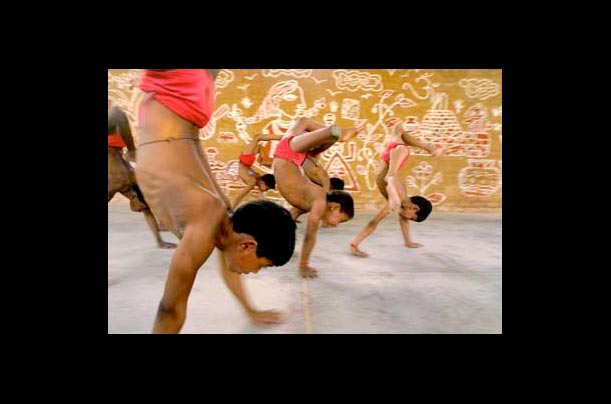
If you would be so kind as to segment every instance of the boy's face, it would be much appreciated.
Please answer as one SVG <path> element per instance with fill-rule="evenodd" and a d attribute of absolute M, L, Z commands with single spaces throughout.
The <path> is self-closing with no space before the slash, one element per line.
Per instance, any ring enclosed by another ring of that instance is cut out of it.
<path fill-rule="evenodd" d="M 401 210 L 399 213 L 400 216 L 405 219 L 416 221 L 417 217 L 417 213 L 419 210 L 419 206 L 415 204 L 413 204 L 409 198 L 405 200 L 404 200 L 401 205 Z"/>
<path fill-rule="evenodd" d="M 263 180 L 260 180 L 258 183 L 258 185 L 260 192 L 264 192 L 270 189 L 267 185 Z"/>
<path fill-rule="evenodd" d="M 325 213 L 322 218 L 322 227 L 337 227 L 341 223 L 346 222 L 350 219 L 348 215 L 341 210 L 341 206 L 337 203 L 333 202 L 329 202 L 327 206 Z"/>
<path fill-rule="evenodd" d="M 264 257 L 257 257 L 256 252 L 256 241 L 250 242 L 243 242 L 226 249 L 224 253 L 227 266 L 230 271 L 242 274 L 253 273 L 257 273 L 263 267 L 273 266 L 272 261 Z"/>

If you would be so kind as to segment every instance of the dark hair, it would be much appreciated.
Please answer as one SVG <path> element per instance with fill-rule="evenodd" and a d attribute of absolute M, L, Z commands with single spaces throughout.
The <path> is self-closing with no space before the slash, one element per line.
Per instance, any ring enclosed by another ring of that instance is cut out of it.
<path fill-rule="evenodd" d="M 328 202 L 334 202 L 339 203 L 341 207 L 341 211 L 347 214 L 349 218 L 353 218 L 354 214 L 354 203 L 353 199 L 350 194 L 344 191 L 338 190 L 335 190 L 328 192 L 326 198 Z"/>
<path fill-rule="evenodd" d="M 109 135 L 115 132 L 120 132 L 122 127 L 129 125 L 129 121 L 126 113 L 122 109 L 117 106 L 113 106 L 108 112 L 108 133 Z"/>
<path fill-rule="evenodd" d="M 341 179 L 337 177 L 331 177 L 330 180 L 330 186 L 331 184 L 330 190 L 344 190 L 345 184 L 345 182 Z"/>
<path fill-rule="evenodd" d="M 240 206 L 232 215 L 233 225 L 234 232 L 248 234 L 255 238 L 257 245 L 256 256 L 270 259 L 274 266 L 280 266 L 288 262 L 292 255 L 295 247 L 296 231 L 296 225 L 288 210 L 274 202 L 257 200 L 249 202 Z"/>
<path fill-rule="evenodd" d="M 430 201 L 425 198 L 421 196 L 411 196 L 410 199 L 412 203 L 416 204 L 420 208 L 416 215 L 416 222 L 422 222 L 428 217 L 432 210 L 432 205 Z"/>
<path fill-rule="evenodd" d="M 276 185 L 276 183 L 275 178 L 273 174 L 265 174 L 260 177 L 260 178 L 267 186 L 267 187 L 271 189 L 275 189 Z"/>

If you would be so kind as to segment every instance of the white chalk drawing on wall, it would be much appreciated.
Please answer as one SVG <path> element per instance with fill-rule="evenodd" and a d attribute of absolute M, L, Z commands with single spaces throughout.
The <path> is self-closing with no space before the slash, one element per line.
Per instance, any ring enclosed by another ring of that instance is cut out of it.
<path fill-rule="evenodd" d="M 291 76 L 297 78 L 302 78 L 311 77 L 313 69 L 263 69 L 261 74 L 265 77 L 278 77 L 283 75 L 286 76 Z"/>
<path fill-rule="evenodd" d="M 236 135 L 232 132 L 222 131 L 221 133 L 220 131 L 216 138 L 220 144 L 229 144 L 238 143 L 238 140 Z"/>
<path fill-rule="evenodd" d="M 491 139 L 488 131 L 491 126 L 487 119 L 487 109 L 481 104 L 475 104 L 467 109 L 463 115 L 463 123 L 467 125 L 467 130 L 463 131 L 453 111 L 449 110 L 428 110 L 423 118 L 419 133 L 423 141 L 442 146 L 444 149 L 444 156 L 485 157 L 489 155 L 491 146 Z M 427 155 L 427 152 L 419 148 L 414 148 L 414 154 L 421 155 Z"/>
<path fill-rule="evenodd" d="M 480 100 L 484 100 L 495 96 L 499 94 L 501 86 L 489 79 L 462 78 L 458 83 L 460 87 L 464 88 L 466 96 L 469 98 L 476 98 Z"/>
<path fill-rule="evenodd" d="M 416 78 L 414 82 L 418 87 L 422 82 L 422 85 L 418 89 L 414 87 L 411 83 L 407 82 L 403 82 L 401 89 L 411 91 L 414 96 L 418 99 L 423 100 L 427 99 L 432 100 L 435 93 L 435 87 L 439 87 L 439 83 L 433 83 L 430 78 L 435 74 L 433 73 L 424 73 Z"/>
<path fill-rule="evenodd" d="M 231 160 L 225 163 L 216 158 L 220 151 L 215 147 L 204 147 L 209 166 L 217 182 L 221 188 L 225 190 L 238 188 L 238 185 L 240 180 L 238 172 L 238 160 Z"/>
<path fill-rule="evenodd" d="M 144 94 L 137 86 L 140 80 L 141 69 L 129 69 L 126 73 L 116 74 L 114 75 L 108 72 L 108 98 L 112 101 L 113 105 L 119 106 L 127 115 L 131 125 L 134 139 L 137 144 L 138 140 L 137 124 L 138 120 L 138 105 Z"/>
<path fill-rule="evenodd" d="M 355 92 L 360 90 L 378 92 L 383 90 L 383 84 L 381 75 L 371 73 L 352 70 L 336 70 L 331 74 L 335 80 L 335 84 L 338 89 L 346 91 Z"/>
<path fill-rule="evenodd" d="M 410 76 L 411 73 L 415 73 L 413 74 L 419 73 L 420 69 L 406 69 L 406 73 L 401 75 L 400 77 L 402 78 L 406 78 Z"/>
<path fill-rule="evenodd" d="M 360 109 L 360 102 L 354 99 L 344 98 L 341 105 L 341 112 L 340 114 L 341 118 L 355 121 L 359 117 Z"/>
<path fill-rule="evenodd" d="M 458 99 L 453 102 L 454 107 L 456 114 L 460 114 L 464 106 L 463 101 L 464 100 Z"/>
<path fill-rule="evenodd" d="M 258 73 L 255 73 L 251 75 L 246 75 L 243 77 L 247 80 L 251 81 L 258 76 Z"/>
<path fill-rule="evenodd" d="M 336 115 L 332 113 L 328 113 L 323 116 L 323 121 L 326 126 L 330 126 L 335 124 L 336 122 Z"/>
<path fill-rule="evenodd" d="M 488 131 L 491 127 L 487 120 L 487 111 L 480 103 L 470 107 L 465 111 L 463 122 L 468 124 L 466 132 L 462 130 L 454 111 L 448 109 L 449 99 L 446 93 L 435 91 L 441 84 L 433 82 L 431 78 L 435 73 L 425 73 L 418 76 L 414 81 L 415 86 L 408 82 L 403 83 L 402 89 L 411 91 L 416 98 L 423 100 L 428 99 L 431 107 L 425 114 L 419 131 L 416 135 L 420 137 L 423 141 L 442 146 L 444 150 L 444 156 L 486 157 L 490 154 L 491 140 Z M 469 90 L 468 96 L 489 97 L 497 90 L 494 83 L 490 80 L 472 82 L 471 79 L 461 79 L 463 87 L 468 86 Z M 455 100 L 454 105 L 457 114 L 464 108 L 463 100 Z M 413 155 L 429 155 L 426 151 L 419 148 L 413 148 Z M 444 83 L 448 85 L 453 85 L 453 83 Z"/>
<path fill-rule="evenodd" d="M 244 108 L 248 109 L 254 104 L 250 98 L 249 97 L 245 97 L 241 99 L 240 103 Z"/>
<path fill-rule="evenodd" d="M 341 178 L 345 181 L 345 185 L 344 190 L 349 191 L 360 191 L 360 187 L 353 171 L 349 163 L 356 161 L 358 147 L 354 141 L 350 141 L 347 143 L 337 143 L 321 154 L 319 158 L 324 162 L 322 165 L 324 169 L 329 175 L 331 177 L 335 176 Z"/>
<path fill-rule="evenodd" d="M 468 108 L 465 112 L 463 116 L 463 121 L 467 126 L 467 130 L 473 132 L 487 132 L 491 126 L 488 120 L 488 112 L 486 107 L 482 103 L 477 103 Z"/>
<path fill-rule="evenodd" d="M 213 112 L 212 116 L 209 121 L 204 127 L 199 130 L 199 140 L 206 140 L 212 138 L 216 131 L 217 121 L 226 116 L 230 109 L 227 104 L 222 104 Z"/>
<path fill-rule="evenodd" d="M 458 183 L 461 194 L 470 198 L 474 197 L 479 198 L 493 195 L 501 186 L 501 174 L 499 168 L 497 168 L 497 161 L 490 159 L 467 159 L 468 166 L 461 169 L 458 176 Z"/>
<path fill-rule="evenodd" d="M 320 84 L 327 81 L 327 79 L 319 79 L 313 76 L 309 77 L 317 84 Z"/>
<path fill-rule="evenodd" d="M 498 136 L 500 142 L 502 143 L 502 122 L 498 123 L 496 123 L 492 124 L 492 130 L 501 132 Z M 492 116 L 502 118 L 502 105 L 500 106 L 491 108 Z"/>
<path fill-rule="evenodd" d="M 246 123 L 250 125 L 272 118 L 264 129 L 264 133 L 283 134 L 297 118 L 304 116 L 309 118 L 318 115 L 321 106 L 327 106 L 324 98 L 316 100 L 313 108 L 307 108 L 307 104 L 305 98 L 303 89 L 296 80 L 289 80 L 275 83 L 269 90 L 254 115 L 246 118 Z"/>
<path fill-rule="evenodd" d="M 433 110 L 448 110 L 448 98 L 447 93 L 443 92 L 435 92 L 431 97 L 431 105 L 430 109 Z"/>
<path fill-rule="evenodd" d="M 247 125 L 241 108 L 240 108 L 234 103 L 231 107 L 227 117 L 231 119 L 235 122 L 235 127 L 238 133 L 239 138 L 247 143 L 252 140 L 251 136 L 247 132 Z M 252 106 L 252 102 L 250 105 Z"/>
<path fill-rule="evenodd" d="M 226 88 L 230 83 L 234 81 L 235 77 L 234 73 L 230 70 L 226 69 L 221 69 L 217 74 L 215 81 L 215 88 L 216 90 Z"/>
<path fill-rule="evenodd" d="M 321 98 L 314 101 L 313 107 L 307 109 L 307 104 L 305 98 L 303 89 L 296 80 L 288 80 L 275 83 L 269 90 L 254 115 L 250 116 L 245 119 L 246 124 L 251 125 L 262 121 L 269 120 L 262 129 L 261 133 L 284 134 L 297 118 L 302 117 L 311 118 L 318 115 L 320 110 L 326 108 L 326 102 L 325 98 Z M 271 141 L 263 144 L 259 155 L 263 165 L 271 165 L 273 153 L 278 141 Z"/>
<path fill-rule="evenodd" d="M 418 188 L 418 195 L 423 195 L 431 201 L 432 205 L 439 205 L 448 197 L 443 193 L 436 192 L 427 194 L 428 188 L 434 185 L 440 185 L 442 182 L 442 173 L 438 172 L 434 173 L 434 169 L 432 165 L 424 161 L 421 162 L 411 170 L 415 174 L 406 176 L 406 183 L 408 187 Z"/>

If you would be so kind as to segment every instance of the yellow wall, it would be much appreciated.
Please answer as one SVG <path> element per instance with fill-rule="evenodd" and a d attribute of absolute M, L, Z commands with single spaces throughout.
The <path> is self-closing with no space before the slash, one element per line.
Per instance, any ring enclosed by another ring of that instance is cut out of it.
<path fill-rule="evenodd" d="M 244 70 L 220 70 L 216 80 L 215 112 L 209 124 L 199 132 L 213 171 L 220 185 L 231 199 L 243 185 L 237 174 L 238 157 L 242 148 L 258 133 L 282 133 L 295 117 L 303 115 L 328 124 L 335 123 L 340 126 L 355 126 L 366 121 L 367 133 L 344 143 L 338 143 L 319 156 L 319 163 L 333 176 L 341 177 L 346 182 L 346 190 L 352 194 L 357 209 L 377 209 L 385 203 L 375 186 L 375 168 L 390 132 L 386 123 L 394 117 L 408 120 L 422 140 L 445 146 L 446 154 L 441 157 L 432 157 L 425 151 L 412 147 L 409 163 L 400 171 L 409 195 L 422 195 L 428 197 L 438 211 L 500 211 L 502 204 L 502 70 L 395 69 L 355 70 L 337 69 L 248 69 Z M 137 144 L 137 106 L 143 94 L 136 86 L 141 69 L 108 70 L 108 96 L 128 113 Z M 268 197 L 288 206 L 277 191 L 271 191 Z M 271 173 L 271 169 L 258 163 L 253 166 L 260 173 Z M 276 145 L 276 141 L 268 143 L 266 150 L 271 154 Z"/>

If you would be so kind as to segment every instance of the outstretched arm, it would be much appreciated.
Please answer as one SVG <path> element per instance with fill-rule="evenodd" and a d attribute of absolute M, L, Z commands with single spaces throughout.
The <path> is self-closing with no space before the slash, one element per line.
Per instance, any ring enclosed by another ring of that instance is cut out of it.
<path fill-rule="evenodd" d="M 238 205 L 245 196 L 253 189 L 256 184 L 256 180 L 255 182 L 246 185 L 238 194 L 234 200 L 233 205 L 233 210 L 235 210 L 238 206 Z"/>
<path fill-rule="evenodd" d="M 267 311 L 259 311 L 255 309 L 249 300 L 245 290 L 244 290 L 240 276 L 238 273 L 230 271 L 227 267 L 223 251 L 219 250 L 219 260 L 222 277 L 231 292 L 237 299 L 253 322 L 259 325 L 263 325 L 277 323 L 284 319 L 284 315 L 281 313 L 273 310 Z"/>
<path fill-rule="evenodd" d="M 422 247 L 422 244 L 413 242 L 411 238 L 409 220 L 399 216 L 399 221 L 404 240 L 405 246 L 409 247 L 410 248 L 415 248 Z"/>
<path fill-rule="evenodd" d="M 173 256 L 167 277 L 163 296 L 159 305 L 152 333 L 178 333 L 181 329 L 186 318 L 187 302 L 198 270 L 208 258 L 214 247 L 214 240 L 211 227 L 204 222 L 191 225 L 187 228 Z"/>
<path fill-rule="evenodd" d="M 284 136 L 282 135 L 262 134 L 258 134 L 242 149 L 242 153 L 251 154 L 255 153 L 258 149 L 258 144 L 262 141 L 279 140 Z"/>
<path fill-rule="evenodd" d="M 299 267 L 301 276 L 305 278 L 315 278 L 317 275 L 317 271 L 313 268 L 309 266 L 309 258 L 316 242 L 318 226 L 326 208 L 326 199 L 323 197 L 314 201 L 308 218 L 306 232 L 303 243 Z M 310 184 L 309 186 L 313 187 L 315 186 Z"/>

